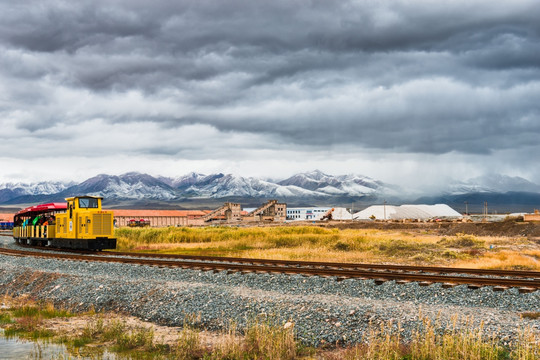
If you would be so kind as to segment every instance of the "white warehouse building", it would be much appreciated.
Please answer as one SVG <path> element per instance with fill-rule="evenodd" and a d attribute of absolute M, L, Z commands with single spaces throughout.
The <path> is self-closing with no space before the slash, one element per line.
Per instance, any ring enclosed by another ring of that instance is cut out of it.
<path fill-rule="evenodd" d="M 296 208 L 291 208 L 287 207 L 287 220 L 295 220 L 299 221 L 302 220 L 319 220 L 332 208 L 326 207 Z"/>
<path fill-rule="evenodd" d="M 363 220 L 371 219 L 375 220 L 395 220 L 412 219 L 425 220 L 438 218 L 443 219 L 453 219 L 462 218 L 461 214 L 445 204 L 436 204 L 434 205 L 403 205 L 399 206 L 387 205 L 374 205 L 354 214 L 354 219 Z"/>
<path fill-rule="evenodd" d="M 317 207 L 315 208 L 287 208 L 287 220 L 310 220 L 317 221 L 322 219 L 326 215 L 330 214 L 331 219 L 336 220 L 352 220 L 352 215 L 347 209 L 339 207 Z"/>

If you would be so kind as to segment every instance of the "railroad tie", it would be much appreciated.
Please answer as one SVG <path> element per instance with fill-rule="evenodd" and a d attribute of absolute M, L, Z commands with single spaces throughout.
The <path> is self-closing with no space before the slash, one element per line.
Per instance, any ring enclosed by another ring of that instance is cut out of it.
<path fill-rule="evenodd" d="M 473 290 L 479 289 L 483 287 L 483 285 L 475 284 L 469 284 L 466 286 L 470 289 L 474 289 Z"/>
<path fill-rule="evenodd" d="M 458 285 L 454 283 L 444 283 L 443 282 L 442 287 L 446 289 L 447 288 L 452 288 Z"/>
<path fill-rule="evenodd" d="M 536 291 L 538 289 L 536 288 L 526 287 L 522 287 L 518 289 L 519 293 L 531 293 Z"/>
<path fill-rule="evenodd" d="M 398 284 L 406 284 L 411 282 L 410 280 L 400 279 L 398 280 L 396 280 L 395 283 Z"/>

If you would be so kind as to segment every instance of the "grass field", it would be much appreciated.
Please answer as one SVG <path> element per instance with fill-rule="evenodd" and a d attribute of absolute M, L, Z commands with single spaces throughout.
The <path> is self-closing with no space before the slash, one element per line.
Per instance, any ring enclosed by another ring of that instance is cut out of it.
<path fill-rule="evenodd" d="M 280 227 L 254 227 L 248 228 L 228 227 L 180 228 L 125 228 L 117 229 L 115 234 L 118 239 L 118 250 L 197 255 L 228 256 L 299 260 L 383 263 L 416 264 L 501 269 L 521 269 L 540 270 L 540 244 L 525 237 L 479 236 L 460 234 L 452 236 L 441 236 L 425 230 L 340 229 L 315 226 L 282 226 Z"/>

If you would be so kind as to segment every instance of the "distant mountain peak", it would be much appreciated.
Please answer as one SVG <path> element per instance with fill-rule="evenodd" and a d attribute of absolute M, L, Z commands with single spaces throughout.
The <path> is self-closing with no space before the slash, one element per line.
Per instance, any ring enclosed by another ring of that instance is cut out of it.
<path fill-rule="evenodd" d="M 0 204 L 16 204 L 37 202 L 58 201 L 69 196 L 85 194 L 102 196 L 111 201 L 176 201 L 189 198 L 220 199 L 234 198 L 259 199 L 278 199 L 307 202 L 314 200 L 330 203 L 336 199 L 387 199 L 391 198 L 399 200 L 415 194 L 393 185 L 360 174 L 330 175 L 317 169 L 312 171 L 299 173 L 280 181 L 275 181 L 224 173 L 204 174 L 192 172 L 176 177 L 153 176 L 148 174 L 133 171 L 118 175 L 99 174 L 80 183 L 40 182 L 31 184 L 13 183 L 0 184 Z M 449 195 L 449 199 L 455 195 L 477 193 L 507 193 L 512 191 L 519 192 L 540 193 L 540 186 L 520 177 L 493 174 L 474 178 L 461 182 L 454 182 L 442 196 Z"/>
<path fill-rule="evenodd" d="M 476 192 L 496 193 L 517 192 L 540 192 L 540 185 L 534 183 L 521 177 L 498 174 L 487 174 L 463 181 L 457 181 L 449 185 L 448 193 L 453 194 L 460 194 Z"/>

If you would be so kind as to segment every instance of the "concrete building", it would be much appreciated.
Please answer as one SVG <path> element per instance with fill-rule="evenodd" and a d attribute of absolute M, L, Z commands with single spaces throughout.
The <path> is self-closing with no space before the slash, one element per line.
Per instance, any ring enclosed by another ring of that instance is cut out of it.
<path fill-rule="evenodd" d="M 202 218 L 206 223 L 214 222 L 224 222 L 228 223 L 241 221 L 242 211 L 241 204 L 237 203 L 227 202 L 220 207 L 206 214 Z"/>
<path fill-rule="evenodd" d="M 307 207 L 303 208 L 299 207 L 297 208 L 287 208 L 286 210 L 287 216 L 287 220 L 299 221 L 304 220 L 320 220 L 332 207 Z"/>
<path fill-rule="evenodd" d="M 283 203 L 278 203 L 278 200 L 269 200 L 269 201 L 257 208 L 250 211 L 247 215 L 243 216 L 242 220 L 247 222 L 252 221 L 282 221 L 286 220 L 287 214 L 287 204 Z"/>

